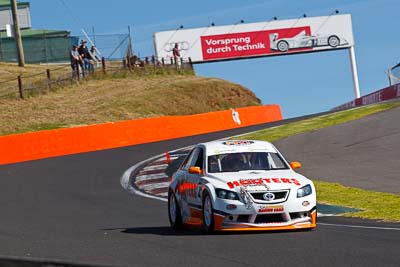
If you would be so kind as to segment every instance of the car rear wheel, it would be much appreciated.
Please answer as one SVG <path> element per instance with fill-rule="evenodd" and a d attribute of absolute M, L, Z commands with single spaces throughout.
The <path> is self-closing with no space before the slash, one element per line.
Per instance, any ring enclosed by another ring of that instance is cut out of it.
<path fill-rule="evenodd" d="M 203 205 L 202 209 L 203 217 L 203 230 L 208 233 L 213 233 L 214 231 L 214 213 L 213 209 L 212 200 L 208 192 L 205 192 L 203 198 Z"/>
<path fill-rule="evenodd" d="M 285 41 L 279 41 L 277 45 L 277 47 L 280 52 L 284 52 L 288 51 L 289 47 L 289 44 Z"/>
<path fill-rule="evenodd" d="M 337 47 L 340 43 L 340 39 L 336 36 L 331 36 L 328 38 L 328 42 L 329 46 L 333 47 Z"/>
<path fill-rule="evenodd" d="M 178 229 L 182 229 L 183 225 L 182 223 L 182 219 L 179 207 L 174 193 L 170 191 L 168 195 L 168 212 L 170 224 L 173 229 L 178 230 Z"/>

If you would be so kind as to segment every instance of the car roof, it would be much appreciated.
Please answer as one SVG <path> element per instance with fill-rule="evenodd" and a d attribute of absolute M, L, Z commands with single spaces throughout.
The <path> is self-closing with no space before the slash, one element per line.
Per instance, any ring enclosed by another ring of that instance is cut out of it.
<path fill-rule="evenodd" d="M 272 152 L 276 153 L 277 151 L 275 147 L 271 143 L 266 141 L 248 140 L 216 140 L 218 141 L 213 141 L 199 144 L 199 146 L 202 146 L 206 148 L 206 154 L 211 155 L 228 153 L 247 152 L 262 152 L 260 151 L 268 152 Z"/>

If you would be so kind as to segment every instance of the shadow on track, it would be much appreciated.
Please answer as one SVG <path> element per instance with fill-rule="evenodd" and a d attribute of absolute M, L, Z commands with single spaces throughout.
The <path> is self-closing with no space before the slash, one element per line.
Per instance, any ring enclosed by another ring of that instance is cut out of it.
<path fill-rule="evenodd" d="M 110 231 L 121 230 L 121 233 L 130 234 L 150 234 L 162 236 L 196 236 L 203 235 L 201 236 L 212 235 L 251 235 L 258 234 L 256 235 L 263 234 L 289 234 L 307 232 L 316 231 L 316 229 L 310 230 L 312 229 L 300 229 L 289 231 L 276 230 L 268 231 L 240 231 L 228 232 L 230 231 L 224 232 L 215 232 L 212 234 L 207 234 L 203 232 L 198 228 L 192 228 L 188 227 L 184 229 L 180 230 L 175 230 L 168 226 L 158 226 L 154 227 L 143 227 L 121 228 L 114 228 L 100 229 L 106 231 Z"/>
<path fill-rule="evenodd" d="M 173 230 L 171 227 L 167 226 L 159 226 L 157 227 L 143 227 L 121 228 L 116 228 L 100 229 L 105 231 L 108 230 L 108 231 L 121 230 L 121 233 L 132 234 L 151 234 L 163 236 L 192 236 L 203 235 L 203 233 L 198 229 L 191 229 Z"/>

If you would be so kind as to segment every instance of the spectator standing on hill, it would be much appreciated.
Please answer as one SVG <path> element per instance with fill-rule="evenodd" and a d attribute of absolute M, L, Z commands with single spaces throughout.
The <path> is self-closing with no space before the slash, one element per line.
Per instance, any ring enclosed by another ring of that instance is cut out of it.
<path fill-rule="evenodd" d="M 94 63 L 100 61 L 101 59 L 97 55 L 96 51 L 96 47 L 93 45 L 88 53 L 89 65 L 89 72 L 93 72 L 94 70 Z"/>
<path fill-rule="evenodd" d="M 73 47 L 70 53 L 71 63 L 72 73 L 72 77 L 75 78 L 76 78 L 77 74 L 80 73 L 80 68 L 82 63 L 82 59 L 78 51 L 78 47 L 77 45 L 73 45 Z"/>
<path fill-rule="evenodd" d="M 84 70 L 83 72 L 84 76 L 89 69 L 89 51 L 88 49 L 86 40 L 82 40 L 81 42 L 81 46 L 78 49 L 78 51 L 83 61 Z"/>
<path fill-rule="evenodd" d="M 175 61 L 175 64 L 178 70 L 181 68 L 181 56 L 179 51 L 179 47 L 178 43 L 175 43 L 175 45 L 172 51 L 173 52 L 173 56 Z"/>

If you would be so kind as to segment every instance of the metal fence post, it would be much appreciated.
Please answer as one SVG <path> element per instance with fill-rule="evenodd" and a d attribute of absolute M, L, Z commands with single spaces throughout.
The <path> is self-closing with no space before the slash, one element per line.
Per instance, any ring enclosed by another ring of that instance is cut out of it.
<path fill-rule="evenodd" d="M 21 99 L 24 99 L 23 95 L 22 84 L 22 79 L 20 75 L 18 76 L 18 80 L 19 94 Z"/>
<path fill-rule="evenodd" d="M 48 82 L 48 89 L 51 89 L 51 76 L 50 69 L 46 69 L 47 78 Z"/>
<path fill-rule="evenodd" d="M 105 58 L 103 57 L 101 58 L 102 66 L 102 70 L 105 75 L 106 72 L 106 67 Z"/>
<path fill-rule="evenodd" d="M 191 70 L 193 70 L 193 64 L 191 58 L 192 57 L 187 58 L 189 59 L 189 62 Z"/>

